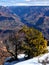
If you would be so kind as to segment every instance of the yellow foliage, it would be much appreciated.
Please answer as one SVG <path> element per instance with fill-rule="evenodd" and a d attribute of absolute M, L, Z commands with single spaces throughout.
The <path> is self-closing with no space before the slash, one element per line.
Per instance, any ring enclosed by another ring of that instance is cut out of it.
<path fill-rule="evenodd" d="M 32 56 L 36 56 L 45 52 L 47 50 L 45 50 L 47 46 L 47 40 L 45 40 L 41 32 L 33 28 L 25 27 L 24 26 L 22 30 L 25 31 L 25 35 L 27 35 L 25 37 L 26 41 L 25 41 L 27 44 L 27 46 L 24 46 L 27 51 L 29 51 L 30 50 L 29 56 L 30 55 L 32 54 Z"/>

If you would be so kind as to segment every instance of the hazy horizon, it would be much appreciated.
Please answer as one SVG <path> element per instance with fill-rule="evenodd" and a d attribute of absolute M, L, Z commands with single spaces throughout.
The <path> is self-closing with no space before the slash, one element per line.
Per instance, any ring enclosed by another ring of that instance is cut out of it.
<path fill-rule="evenodd" d="M 39 0 L 14 0 L 16 1 L 12 0 L 8 1 L 10 0 L 0 0 L 0 6 L 49 6 L 49 0 L 41 0 L 43 1 Z"/>

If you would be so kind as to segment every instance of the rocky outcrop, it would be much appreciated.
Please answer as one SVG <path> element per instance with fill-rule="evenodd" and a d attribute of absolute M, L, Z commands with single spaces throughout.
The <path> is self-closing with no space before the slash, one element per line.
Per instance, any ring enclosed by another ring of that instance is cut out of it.
<path fill-rule="evenodd" d="M 5 60 L 5 58 L 10 57 L 8 56 L 12 56 L 7 52 L 6 48 L 2 42 L 1 40 L 0 43 L 0 65 L 4 65 L 3 64 Z"/>

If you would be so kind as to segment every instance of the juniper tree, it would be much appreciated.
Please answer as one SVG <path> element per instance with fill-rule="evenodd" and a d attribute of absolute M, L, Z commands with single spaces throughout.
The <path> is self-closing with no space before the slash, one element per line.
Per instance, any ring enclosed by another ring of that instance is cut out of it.
<path fill-rule="evenodd" d="M 33 28 L 25 27 L 25 25 L 22 29 L 22 30 L 25 34 L 25 42 L 24 40 L 25 44 L 24 42 L 22 46 L 23 48 L 26 52 L 26 53 L 28 56 L 28 58 L 40 55 L 41 54 L 47 52 L 46 47 L 47 49 L 47 41 L 48 40 L 44 39 L 44 37 L 41 32 Z"/>

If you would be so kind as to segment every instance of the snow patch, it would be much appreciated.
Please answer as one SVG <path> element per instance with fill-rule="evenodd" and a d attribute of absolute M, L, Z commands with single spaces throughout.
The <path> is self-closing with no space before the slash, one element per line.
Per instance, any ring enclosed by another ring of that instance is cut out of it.
<path fill-rule="evenodd" d="M 19 54 L 18 57 L 18 59 L 24 58 L 25 56 L 25 54 Z"/>
<path fill-rule="evenodd" d="M 5 62 L 5 64 L 4 65 L 44 65 L 44 64 L 42 64 L 42 62 L 44 60 L 44 61 L 48 61 L 49 62 L 49 53 L 46 53 L 47 54 L 41 55 L 41 56 L 38 56 L 28 60 L 22 61 L 21 62 L 17 63 L 17 61 L 14 61 L 10 63 L 8 62 L 8 63 Z M 24 58 L 25 54 L 19 54 L 18 57 L 19 59 Z M 49 65 L 47 62 L 46 65 Z M 38 60 L 40 60 L 38 61 Z M 41 61 L 39 62 L 39 61 Z M 46 59 L 47 58 L 47 59 Z"/>

